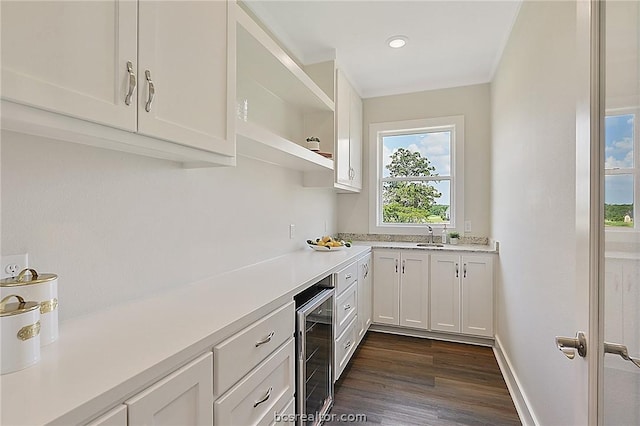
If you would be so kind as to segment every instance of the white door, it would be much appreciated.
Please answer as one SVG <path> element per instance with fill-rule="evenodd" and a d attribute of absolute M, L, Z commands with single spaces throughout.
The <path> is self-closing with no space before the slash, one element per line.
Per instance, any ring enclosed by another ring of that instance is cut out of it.
<path fill-rule="evenodd" d="M 456 255 L 434 254 L 431 257 L 430 270 L 431 292 L 430 296 L 431 326 L 432 330 L 458 333 L 461 329 L 460 318 L 460 257 Z"/>
<path fill-rule="evenodd" d="M 226 1 L 160 1 L 140 0 L 139 5 L 139 76 L 138 133 L 226 155 L 234 155 L 233 115 L 229 114 L 231 98 L 235 103 L 235 22 L 228 17 L 233 10 Z"/>
<path fill-rule="evenodd" d="M 124 402 L 128 407 L 128 425 L 153 425 L 157 426 L 190 425 L 211 425 L 213 421 L 213 352 L 208 352 L 132 398 Z"/>
<path fill-rule="evenodd" d="M 357 189 L 362 189 L 362 147 L 363 109 L 363 104 L 361 99 L 352 87 L 350 100 L 349 133 L 349 148 L 350 182 L 351 186 Z"/>
<path fill-rule="evenodd" d="M 337 184 L 351 185 L 349 172 L 350 166 L 350 119 L 351 103 L 350 99 L 352 90 L 350 85 L 343 73 L 339 69 L 336 72 L 336 134 L 335 171 Z"/>
<path fill-rule="evenodd" d="M 392 250 L 375 250 L 373 257 L 373 323 L 399 325 L 399 284 L 400 252 Z"/>
<path fill-rule="evenodd" d="M 401 255 L 400 302 L 400 318 L 399 325 L 409 327 L 428 330 L 429 308 L 429 254 L 410 251 L 403 251 Z"/>
<path fill-rule="evenodd" d="M 598 355 L 600 383 L 599 423 L 607 425 L 640 425 L 640 269 L 640 226 L 637 222 L 640 212 L 637 202 L 640 196 L 640 1 L 627 2 L 607 1 L 603 3 L 604 12 L 603 29 L 605 38 L 604 55 L 600 57 L 604 62 L 604 95 L 599 113 L 604 137 L 600 139 L 599 147 L 604 156 L 599 162 L 604 191 L 600 195 L 598 206 L 604 205 L 604 230 L 600 244 L 600 260 L 604 270 L 601 275 L 604 279 L 600 284 L 600 292 L 605 296 L 601 303 L 604 334 L 592 347 Z"/>
<path fill-rule="evenodd" d="M 462 319 L 462 324 L 461 329 L 462 333 L 470 334 L 489 337 L 493 337 L 493 259 L 489 256 L 482 256 L 471 255 L 467 256 L 462 256 L 462 276 L 461 295 L 462 305 L 461 309 Z"/>
<path fill-rule="evenodd" d="M 99 1 L 2 1 L 0 5 L 1 11 L 1 30 L 2 98 L 11 101 L 131 131 L 136 131 L 136 96 L 127 105 L 125 101 L 128 91 L 134 87 L 132 78 L 137 75 L 137 2 L 128 0 Z"/>

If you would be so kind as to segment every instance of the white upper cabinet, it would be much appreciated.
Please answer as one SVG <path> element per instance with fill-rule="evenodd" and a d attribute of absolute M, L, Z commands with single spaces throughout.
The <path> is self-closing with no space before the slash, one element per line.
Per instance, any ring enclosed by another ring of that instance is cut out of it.
<path fill-rule="evenodd" d="M 2 99 L 9 101 L 3 107 L 3 129 L 32 134 L 145 155 L 193 163 L 235 165 L 235 33 L 234 5 L 224 1 L 150 1 L 146 0 L 78 1 L 10 1 L 2 1 Z M 101 124 L 109 127 L 96 126 L 88 122 Z"/>
<path fill-rule="evenodd" d="M 335 170 L 336 188 L 353 192 L 359 192 L 362 186 L 362 101 L 342 72 L 337 69 L 336 78 L 336 127 Z"/>
<path fill-rule="evenodd" d="M 136 131 L 136 106 L 135 97 L 129 105 L 125 105 L 125 97 L 128 90 L 129 78 L 128 64 L 131 64 L 131 75 L 137 75 L 137 2 L 125 0 L 105 1 L 3 1 L 1 5 L 1 19 L 2 97 L 8 100 L 130 131 Z"/>
<path fill-rule="evenodd" d="M 233 10 L 226 1 L 155 1 L 139 0 L 139 51 L 138 132 L 145 135 L 168 140 L 206 150 L 229 155 L 235 154 L 232 138 L 226 131 L 233 125 L 229 121 L 228 82 L 235 82 L 235 72 L 230 76 L 226 58 L 235 62 L 228 49 L 228 28 L 235 30 L 235 24 L 229 25 L 228 16 Z M 234 31 L 229 34 L 233 37 Z"/>

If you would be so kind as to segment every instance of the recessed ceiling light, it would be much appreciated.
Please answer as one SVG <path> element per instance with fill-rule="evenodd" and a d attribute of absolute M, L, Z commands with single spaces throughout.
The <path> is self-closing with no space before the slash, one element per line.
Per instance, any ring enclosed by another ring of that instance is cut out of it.
<path fill-rule="evenodd" d="M 387 40 L 387 44 L 392 48 L 400 48 L 405 46 L 408 40 L 409 39 L 405 36 L 398 35 L 392 37 Z"/>

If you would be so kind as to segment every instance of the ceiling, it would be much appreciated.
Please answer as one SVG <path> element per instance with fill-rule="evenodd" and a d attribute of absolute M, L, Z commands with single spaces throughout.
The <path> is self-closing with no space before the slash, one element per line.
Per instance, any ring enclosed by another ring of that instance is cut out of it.
<path fill-rule="evenodd" d="M 427 0 L 407 1 L 400 0 L 386 1 L 375 0 L 343 1 L 313 0 L 249 0 L 244 2 L 293 55 L 305 65 L 334 58 L 360 94 L 364 98 L 484 83 L 491 80 L 521 3 L 519 0 L 487 1 L 483 0 L 461 1 L 450 0 L 436 1 Z M 408 44 L 400 49 L 391 49 L 385 41 L 394 35 L 408 36 Z"/>

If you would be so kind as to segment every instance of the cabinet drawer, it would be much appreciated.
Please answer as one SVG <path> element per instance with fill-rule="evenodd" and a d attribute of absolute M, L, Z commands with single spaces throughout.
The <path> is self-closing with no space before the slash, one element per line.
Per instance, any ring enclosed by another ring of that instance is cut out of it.
<path fill-rule="evenodd" d="M 335 285 L 336 291 L 336 295 L 340 295 L 344 291 L 353 283 L 357 280 L 358 271 L 357 266 L 357 262 L 355 262 L 340 271 L 336 273 L 336 281 Z"/>
<path fill-rule="evenodd" d="M 334 381 L 337 381 L 343 371 L 355 349 L 357 334 L 357 318 L 354 319 L 347 327 L 343 334 L 335 341 L 335 376 Z"/>
<path fill-rule="evenodd" d="M 294 397 L 294 340 L 290 339 L 287 343 L 282 346 L 254 370 L 214 403 L 214 424 L 221 425 L 236 425 L 243 426 L 265 424 L 269 424 L 273 419 L 277 410 L 283 406 L 285 402 Z"/>
<path fill-rule="evenodd" d="M 214 395 L 220 395 L 228 389 L 263 360 L 278 347 L 294 335 L 295 323 L 295 307 L 293 301 L 251 325 L 214 347 Z"/>
<path fill-rule="evenodd" d="M 357 284 L 355 283 L 336 298 L 335 325 L 335 336 L 340 336 L 347 326 L 356 315 L 357 313 Z"/>
<path fill-rule="evenodd" d="M 271 426 L 288 425 L 294 425 L 295 423 L 294 418 L 295 420 L 295 399 L 291 399 L 283 410 L 278 410 L 275 416 L 274 421 L 270 424 Z"/>

